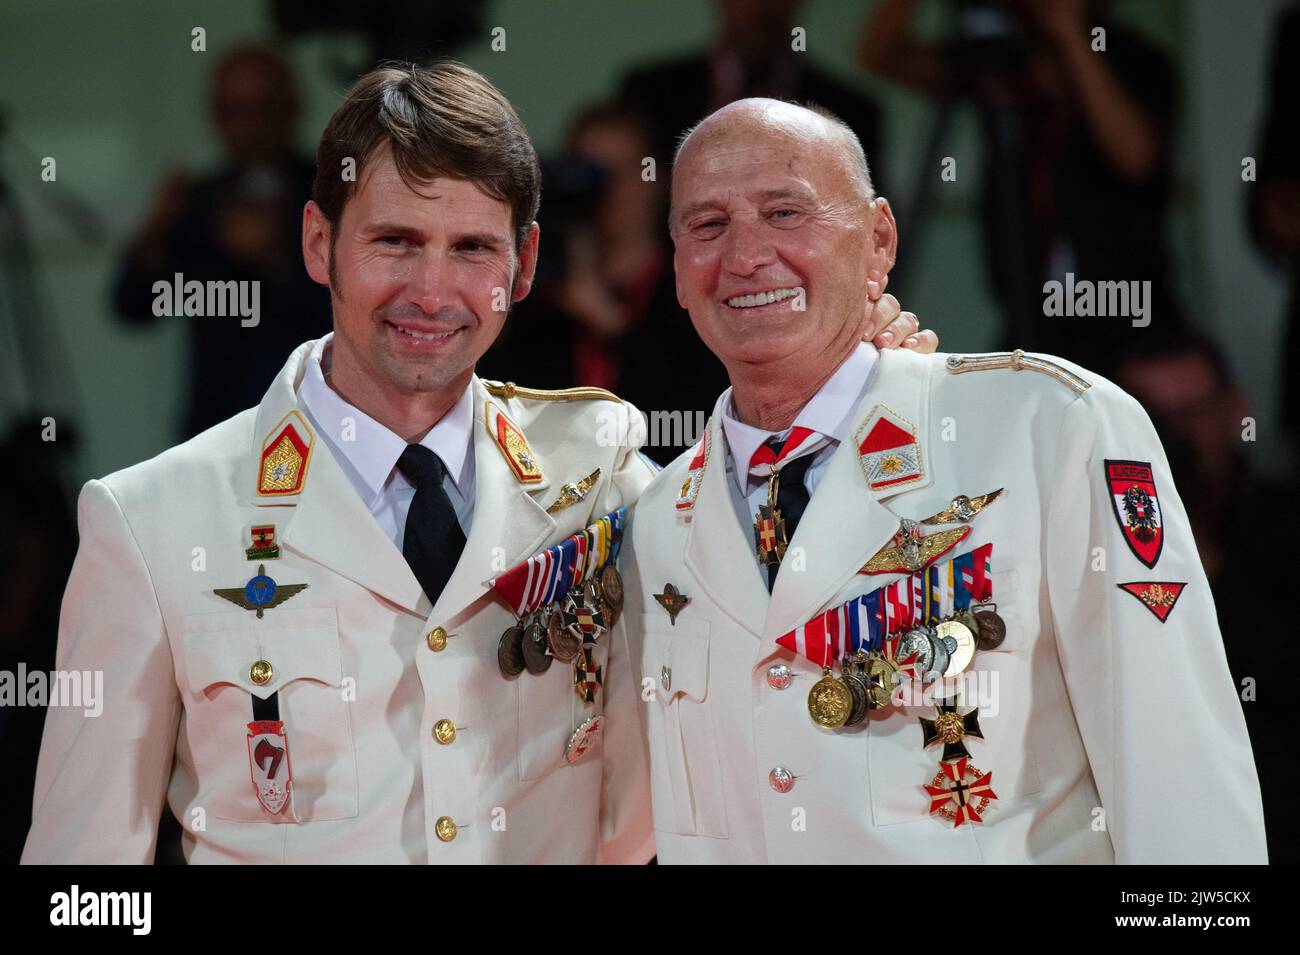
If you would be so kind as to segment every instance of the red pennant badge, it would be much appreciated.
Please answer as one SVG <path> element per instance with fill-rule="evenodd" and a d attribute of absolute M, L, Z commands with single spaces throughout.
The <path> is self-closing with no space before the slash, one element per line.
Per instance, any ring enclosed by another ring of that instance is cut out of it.
<path fill-rule="evenodd" d="M 1106 459 L 1104 463 L 1114 511 L 1119 526 L 1132 552 L 1147 568 L 1154 568 L 1162 551 L 1163 541 L 1163 524 L 1151 465 L 1146 462 Z"/>
<path fill-rule="evenodd" d="M 252 782 L 259 802 L 271 814 L 279 814 L 292 799 L 292 778 L 287 741 L 283 721 L 255 721 L 247 724 L 247 738 Z"/>
<path fill-rule="evenodd" d="M 1117 584 L 1119 588 L 1138 598 L 1162 623 L 1166 621 L 1186 585 L 1186 582 L 1132 582 Z"/>

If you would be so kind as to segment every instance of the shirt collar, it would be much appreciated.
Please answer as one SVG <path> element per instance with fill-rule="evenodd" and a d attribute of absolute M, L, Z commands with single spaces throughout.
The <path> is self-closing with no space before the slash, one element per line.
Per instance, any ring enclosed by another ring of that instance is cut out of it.
<path fill-rule="evenodd" d="M 865 392 L 868 381 L 878 359 L 878 352 L 874 345 L 861 341 L 856 348 L 797 414 L 791 428 L 780 432 L 766 431 L 741 422 L 736 418 L 732 398 L 732 388 L 727 388 L 722 407 L 722 425 L 733 461 L 734 478 L 742 494 L 746 494 L 751 480 L 748 470 L 748 464 L 756 450 L 773 435 L 786 436 L 795 425 L 808 428 L 832 439 L 832 447 L 837 446 L 850 426 L 852 417 Z"/>
<path fill-rule="evenodd" d="M 348 402 L 325 381 L 325 374 L 332 361 L 332 331 L 319 341 L 310 356 L 298 394 L 300 402 L 329 441 L 332 449 L 348 463 L 369 496 L 367 502 L 369 506 L 385 488 L 408 442 Z M 457 402 L 430 430 L 419 443 L 439 455 L 456 489 L 462 489 L 471 444 L 473 421 L 472 385 L 467 385 Z M 344 418 L 352 418 L 354 436 L 352 440 L 340 440 L 338 431 Z"/>

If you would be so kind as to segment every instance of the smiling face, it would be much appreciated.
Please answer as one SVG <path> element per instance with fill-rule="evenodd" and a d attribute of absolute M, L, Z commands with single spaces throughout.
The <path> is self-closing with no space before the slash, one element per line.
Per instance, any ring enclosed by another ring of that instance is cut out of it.
<path fill-rule="evenodd" d="M 386 146 L 381 148 L 365 163 L 353 197 L 345 205 L 331 246 L 330 224 L 313 201 L 304 215 L 304 255 L 311 278 L 331 286 L 334 322 L 334 379 L 344 390 L 392 401 L 422 393 L 463 390 L 478 360 L 499 334 L 510 304 L 523 298 L 530 288 L 536 262 L 538 232 L 535 223 L 516 255 L 510 205 L 490 196 L 469 180 L 439 177 L 414 189 L 403 180 Z"/>
<path fill-rule="evenodd" d="M 771 365 L 799 371 L 833 361 L 827 374 L 857 345 L 868 322 L 867 274 L 871 269 L 885 274 L 892 267 L 896 233 L 886 200 L 869 198 L 840 133 L 820 116 L 802 108 L 768 100 L 749 100 L 729 105 L 708 118 L 690 135 L 674 167 L 670 225 L 674 241 L 677 296 L 704 341 L 732 372 L 739 365 Z"/>

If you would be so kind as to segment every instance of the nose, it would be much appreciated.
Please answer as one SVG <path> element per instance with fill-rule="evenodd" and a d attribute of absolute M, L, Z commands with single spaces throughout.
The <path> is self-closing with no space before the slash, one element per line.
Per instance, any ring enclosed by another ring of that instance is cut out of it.
<path fill-rule="evenodd" d="M 430 243 L 412 266 L 413 270 L 407 284 L 406 297 L 409 302 L 419 307 L 428 315 L 432 315 L 455 298 L 454 291 L 450 286 L 449 273 L 442 254 Z"/>
<path fill-rule="evenodd" d="M 724 246 L 723 267 L 736 276 L 748 277 L 762 267 L 773 263 L 776 258 L 775 250 L 764 224 L 756 219 L 734 219 L 723 238 Z"/>

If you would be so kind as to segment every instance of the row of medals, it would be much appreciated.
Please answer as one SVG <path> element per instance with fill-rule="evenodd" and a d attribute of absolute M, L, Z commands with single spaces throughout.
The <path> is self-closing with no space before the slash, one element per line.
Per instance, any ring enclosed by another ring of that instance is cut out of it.
<path fill-rule="evenodd" d="M 577 661 L 584 650 L 595 647 L 603 630 L 613 627 L 622 611 L 624 596 L 622 577 L 611 561 L 594 577 L 570 589 L 563 597 L 522 617 L 502 634 L 498 646 L 498 665 L 504 677 L 513 678 L 526 670 L 533 675 L 545 674 L 555 659 L 568 664 Z M 578 618 L 584 608 L 591 615 L 594 625 L 585 633 Z M 585 697 L 575 667 L 575 689 Z"/>
<path fill-rule="evenodd" d="M 859 724 L 870 711 L 890 707 L 897 679 L 898 662 L 916 654 L 916 670 L 927 684 L 941 677 L 955 677 L 970 665 L 976 649 L 989 650 L 998 647 L 1005 639 L 1006 627 L 994 604 L 979 604 L 932 623 L 915 626 L 903 634 L 894 659 L 887 658 L 881 650 L 848 652 L 840 662 L 841 676 L 835 679 L 829 665 L 824 667 L 823 676 L 810 690 L 807 703 L 811 717 L 819 726 L 834 729 Z"/>

